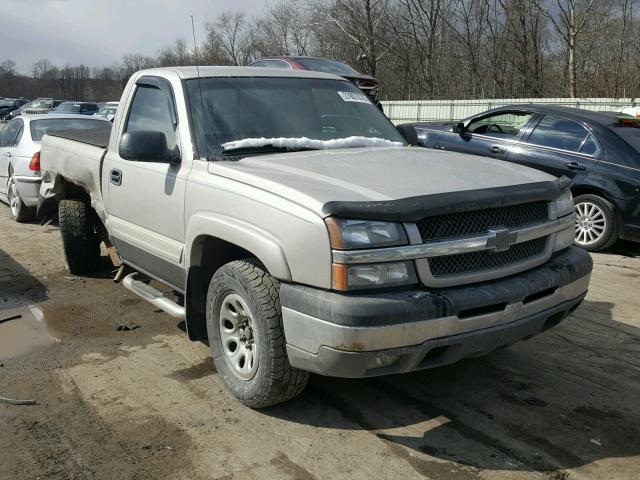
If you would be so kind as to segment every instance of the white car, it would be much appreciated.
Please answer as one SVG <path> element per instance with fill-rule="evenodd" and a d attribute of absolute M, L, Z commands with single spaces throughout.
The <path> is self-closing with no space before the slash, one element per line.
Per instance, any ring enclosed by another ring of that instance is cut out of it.
<path fill-rule="evenodd" d="M 93 116 L 98 116 L 104 118 L 109 121 L 113 120 L 117 111 L 120 102 L 107 102 L 103 104 L 97 113 L 93 114 Z"/>
<path fill-rule="evenodd" d="M 93 118 L 81 115 L 65 115 L 43 114 L 41 115 L 23 115 L 10 121 L 0 132 L 0 199 L 10 205 L 12 218 L 19 222 L 27 221 L 35 215 L 38 199 L 38 194 L 41 182 L 40 173 L 40 143 L 43 136 L 49 130 L 60 130 L 85 129 L 104 127 L 107 122 L 103 119 Z"/>

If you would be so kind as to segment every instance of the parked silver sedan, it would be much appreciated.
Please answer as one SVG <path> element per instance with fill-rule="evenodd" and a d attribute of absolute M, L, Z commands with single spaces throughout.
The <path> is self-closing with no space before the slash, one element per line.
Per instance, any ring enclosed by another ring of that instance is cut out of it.
<path fill-rule="evenodd" d="M 38 199 L 38 194 L 41 182 L 40 173 L 40 143 L 44 134 L 52 130 L 87 129 L 102 127 L 107 121 L 96 117 L 89 117 L 82 115 L 67 115 L 44 114 L 40 115 L 23 115 L 10 121 L 0 132 L 0 200 L 9 204 L 14 221 L 23 222 L 28 221 L 35 215 Z"/>

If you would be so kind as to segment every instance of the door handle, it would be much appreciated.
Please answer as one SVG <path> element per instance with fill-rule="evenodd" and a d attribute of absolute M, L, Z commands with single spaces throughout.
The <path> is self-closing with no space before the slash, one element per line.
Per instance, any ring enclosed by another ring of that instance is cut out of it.
<path fill-rule="evenodd" d="M 577 170 L 582 171 L 586 170 L 586 167 L 576 162 L 567 162 L 569 163 L 565 163 L 565 166 L 570 169 L 573 170 Z"/>
<path fill-rule="evenodd" d="M 120 170 L 116 169 L 112 169 L 110 172 L 110 177 L 111 183 L 117 186 L 120 186 L 122 182 L 122 173 Z"/>
<path fill-rule="evenodd" d="M 491 153 L 500 154 L 505 153 L 505 150 L 502 148 L 498 146 L 492 146 L 490 149 Z"/>

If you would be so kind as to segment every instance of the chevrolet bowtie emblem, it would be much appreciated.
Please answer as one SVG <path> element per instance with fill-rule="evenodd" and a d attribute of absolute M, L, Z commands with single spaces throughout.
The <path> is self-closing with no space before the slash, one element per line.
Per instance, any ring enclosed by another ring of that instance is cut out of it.
<path fill-rule="evenodd" d="M 514 244 L 517 238 L 517 232 L 510 232 L 508 229 L 504 228 L 500 229 L 489 230 L 490 237 L 486 243 L 486 248 L 498 252 L 505 251 L 509 249 L 512 244 Z"/>

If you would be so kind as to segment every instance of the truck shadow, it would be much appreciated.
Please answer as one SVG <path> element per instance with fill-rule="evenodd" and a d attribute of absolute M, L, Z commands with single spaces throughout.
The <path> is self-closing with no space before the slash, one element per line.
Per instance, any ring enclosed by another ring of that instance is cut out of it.
<path fill-rule="evenodd" d="M 611 247 L 602 253 L 608 254 L 619 255 L 636 258 L 640 256 L 640 242 L 635 242 L 623 240 L 619 240 Z"/>
<path fill-rule="evenodd" d="M 422 474 L 429 474 L 429 456 L 452 462 L 474 479 L 477 469 L 552 472 L 587 465 L 602 459 L 631 457 L 640 454 L 640 408 L 637 401 L 640 391 L 640 328 L 612 320 L 610 303 L 587 301 L 568 319 L 556 328 L 533 339 L 493 353 L 487 357 L 467 360 L 451 366 L 409 374 L 358 380 L 337 379 L 315 376 L 304 396 L 285 405 L 268 409 L 265 413 L 287 420 L 321 427 L 367 431 L 386 444 L 392 454 L 403 457 Z"/>
<path fill-rule="evenodd" d="M 46 287 L 8 254 L 4 250 L 0 249 L 0 310 L 5 309 L 42 302 L 48 298 Z"/>

